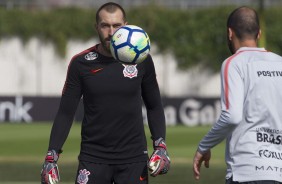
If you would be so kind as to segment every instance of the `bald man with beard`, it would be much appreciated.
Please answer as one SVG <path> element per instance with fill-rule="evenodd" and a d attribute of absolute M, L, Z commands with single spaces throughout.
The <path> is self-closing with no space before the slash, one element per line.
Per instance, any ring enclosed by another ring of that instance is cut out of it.
<path fill-rule="evenodd" d="M 263 48 L 259 48 L 257 43 L 261 33 L 258 16 L 255 10 L 247 7 L 241 7 L 234 10 L 229 16 L 227 22 L 227 36 L 228 46 L 232 55 L 223 62 L 221 70 L 221 114 L 211 129 L 200 142 L 194 157 L 193 166 L 194 176 L 196 180 L 200 180 L 200 169 L 203 162 L 206 168 L 209 168 L 209 163 L 211 156 L 211 149 L 226 138 L 226 145 L 225 158 L 227 167 L 226 180 L 226 184 L 277 184 L 282 182 L 282 110 L 281 106 L 282 96 L 282 57 Z"/>

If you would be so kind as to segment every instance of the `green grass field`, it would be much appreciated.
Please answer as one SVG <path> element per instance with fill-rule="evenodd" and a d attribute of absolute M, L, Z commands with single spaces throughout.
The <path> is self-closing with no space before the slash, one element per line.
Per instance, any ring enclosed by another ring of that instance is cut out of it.
<path fill-rule="evenodd" d="M 0 184 L 34 184 L 40 182 L 40 174 L 41 168 L 47 149 L 52 123 L 13 124 L 9 123 L 0 123 Z M 209 169 L 202 168 L 201 180 L 197 181 L 193 180 L 192 161 L 198 143 L 210 127 L 194 127 L 176 126 L 176 127 L 167 127 L 167 144 L 172 163 L 170 171 L 167 175 L 159 176 L 154 178 L 150 176 L 150 184 L 183 184 L 185 183 L 190 184 L 194 183 L 199 184 L 217 184 L 224 183 L 225 170 L 224 155 L 224 143 L 222 143 L 212 150 L 212 158 Z M 69 184 L 74 183 L 77 166 L 77 158 L 80 146 L 80 124 L 74 123 L 68 138 L 63 148 L 64 151 L 58 163 L 61 177 L 62 184 Z M 149 140 L 149 131 L 147 127 L 145 127 L 148 140 L 149 150 L 150 154 L 152 152 L 151 145 L 151 140 Z"/>

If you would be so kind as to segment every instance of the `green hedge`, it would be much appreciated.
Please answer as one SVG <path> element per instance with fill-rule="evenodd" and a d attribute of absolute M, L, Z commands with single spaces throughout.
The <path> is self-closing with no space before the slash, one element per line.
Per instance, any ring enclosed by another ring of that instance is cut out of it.
<path fill-rule="evenodd" d="M 235 7 L 224 7 L 190 10 L 179 10 L 163 8 L 161 7 L 152 6 L 148 7 L 140 7 L 127 10 L 129 24 L 135 24 L 145 29 L 148 33 L 152 42 L 156 43 L 161 53 L 172 52 L 176 56 L 179 67 L 185 69 L 201 63 L 203 67 L 211 68 L 215 71 L 219 70 L 221 64 L 224 59 L 230 55 L 226 42 L 226 20 L 229 13 Z M 94 28 L 95 12 L 97 10 L 90 9 L 66 8 L 68 9 L 55 9 L 48 11 L 6 10 L 0 8 L 0 37 L 3 38 L 18 36 L 25 42 L 34 36 L 46 41 L 52 41 L 55 45 L 59 55 L 63 57 L 65 53 L 67 40 L 72 38 L 73 39 L 87 40 L 97 36 Z M 266 37 L 267 49 L 280 53 L 282 53 L 282 41 L 281 26 L 278 17 L 282 17 L 282 12 L 281 8 L 267 8 L 264 13 L 265 17 Z"/>

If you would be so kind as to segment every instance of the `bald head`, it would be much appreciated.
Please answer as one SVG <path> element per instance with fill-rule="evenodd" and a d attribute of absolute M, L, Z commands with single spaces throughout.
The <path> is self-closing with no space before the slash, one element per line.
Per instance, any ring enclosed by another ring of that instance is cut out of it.
<path fill-rule="evenodd" d="M 239 40 L 243 41 L 248 39 L 252 39 L 256 40 L 258 36 L 260 29 L 259 23 L 259 19 L 257 14 L 256 11 L 250 8 L 246 7 L 242 7 L 235 9 L 229 16 L 227 23 L 227 27 L 232 29 L 236 35 Z"/>

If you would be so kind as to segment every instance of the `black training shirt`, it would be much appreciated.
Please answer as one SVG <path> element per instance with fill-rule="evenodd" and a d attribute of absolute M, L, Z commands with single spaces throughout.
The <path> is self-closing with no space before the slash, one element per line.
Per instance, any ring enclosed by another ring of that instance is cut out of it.
<path fill-rule="evenodd" d="M 161 137 L 165 138 L 165 120 L 154 65 L 150 55 L 141 63 L 137 65 L 128 65 L 122 64 L 111 57 L 107 57 L 98 53 L 97 50 L 98 45 L 84 51 L 73 57 L 69 65 L 67 76 L 63 91 L 59 109 L 53 124 L 50 138 L 49 149 L 61 150 L 71 128 L 76 109 L 81 98 L 83 99 L 84 109 L 84 117 L 82 122 L 81 139 L 81 148 L 79 158 L 80 160 L 98 163 L 118 164 L 142 161 L 146 161 L 148 157 L 146 140 L 143 123 L 142 112 L 142 98 L 147 110 L 148 122 L 153 140 L 155 140 Z"/>

